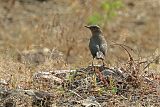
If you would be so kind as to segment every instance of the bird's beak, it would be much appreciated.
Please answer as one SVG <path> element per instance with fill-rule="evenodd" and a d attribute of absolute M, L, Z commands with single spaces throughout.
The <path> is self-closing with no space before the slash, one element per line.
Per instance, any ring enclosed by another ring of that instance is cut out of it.
<path fill-rule="evenodd" d="M 85 26 L 83 27 L 90 28 L 90 26 L 89 26 Z"/>

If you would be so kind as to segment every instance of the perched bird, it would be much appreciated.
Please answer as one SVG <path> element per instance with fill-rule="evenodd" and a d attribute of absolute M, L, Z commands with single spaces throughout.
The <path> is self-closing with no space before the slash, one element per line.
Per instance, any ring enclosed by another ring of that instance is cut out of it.
<path fill-rule="evenodd" d="M 97 59 L 101 59 L 103 63 L 103 67 L 104 66 L 104 62 L 105 56 L 107 52 L 107 43 L 103 35 L 102 36 L 102 32 L 99 26 L 95 25 L 92 25 L 88 26 L 84 26 L 90 29 L 92 34 L 91 39 L 90 37 L 89 48 L 91 53 L 94 61 L 95 57 Z M 93 66 L 93 62 L 92 60 L 92 64 Z"/>

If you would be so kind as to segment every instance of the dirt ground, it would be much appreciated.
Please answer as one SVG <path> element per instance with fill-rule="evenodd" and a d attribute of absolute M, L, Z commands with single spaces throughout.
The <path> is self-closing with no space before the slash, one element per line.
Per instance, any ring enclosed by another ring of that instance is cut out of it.
<path fill-rule="evenodd" d="M 89 17 L 93 15 L 96 12 L 101 13 L 103 16 L 101 5 L 105 0 L 37 0 L 1 0 L 0 3 L 0 73 L 0 78 L 3 79 L 12 80 L 8 86 L 12 89 L 17 88 L 22 82 L 22 87 L 28 88 L 32 88 L 36 89 L 32 83 L 32 75 L 35 71 L 44 70 L 67 69 L 75 69 L 90 65 L 92 58 L 88 46 L 89 39 L 91 35 L 90 31 L 83 26 L 90 24 L 88 22 Z M 160 0 L 122 0 L 121 2 L 124 6 L 114 11 L 116 12 L 116 16 L 106 20 L 100 25 L 102 29 L 104 35 L 108 43 L 108 52 L 105 61 L 108 67 L 113 66 L 111 67 L 119 66 L 123 63 L 127 62 L 129 58 L 125 50 L 118 46 L 114 46 L 113 43 L 123 44 L 133 49 L 133 51 L 129 49 L 128 50 L 135 60 L 142 59 L 148 60 L 157 57 L 160 53 Z M 25 52 L 36 49 L 40 49 L 45 48 L 48 53 L 47 49 L 56 50 L 62 54 L 63 58 L 58 62 L 59 59 L 55 61 L 47 60 L 47 62 L 42 58 L 37 61 L 39 65 L 33 66 L 29 66 L 21 62 L 23 58 L 19 59 L 19 55 L 21 55 Z M 160 74 L 159 58 L 154 63 L 150 65 L 150 69 L 155 70 L 153 71 Z M 46 90 L 42 86 L 41 89 Z M 16 78 L 20 76 L 20 79 Z M 24 83 L 27 86 L 23 86 Z"/>

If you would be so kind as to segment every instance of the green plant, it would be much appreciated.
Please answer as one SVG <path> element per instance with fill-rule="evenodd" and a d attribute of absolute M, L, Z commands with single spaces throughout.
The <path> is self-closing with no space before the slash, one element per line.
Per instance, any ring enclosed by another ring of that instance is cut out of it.
<path fill-rule="evenodd" d="M 71 83 L 73 81 L 75 74 L 75 72 L 70 72 L 72 73 L 68 73 L 66 76 L 66 79 Z"/>
<path fill-rule="evenodd" d="M 100 7 L 102 11 L 101 13 L 97 12 L 94 12 L 88 19 L 88 23 L 91 24 L 101 24 L 107 21 L 113 19 L 116 15 L 117 17 L 117 13 L 116 11 L 124 6 L 123 5 L 123 4 L 121 0 L 103 0 L 105 1 L 101 3 Z"/>
<path fill-rule="evenodd" d="M 114 94 L 118 93 L 117 92 L 117 87 L 112 87 L 111 92 Z"/>
<path fill-rule="evenodd" d="M 109 78 L 109 84 L 110 82 L 109 86 L 110 84 L 112 94 L 116 94 L 117 93 L 117 89 L 115 81 L 112 76 L 110 77 Z"/>
<path fill-rule="evenodd" d="M 90 24 L 101 24 L 101 23 L 103 19 L 103 17 L 97 12 L 94 13 L 94 14 L 89 17 L 88 22 Z"/>

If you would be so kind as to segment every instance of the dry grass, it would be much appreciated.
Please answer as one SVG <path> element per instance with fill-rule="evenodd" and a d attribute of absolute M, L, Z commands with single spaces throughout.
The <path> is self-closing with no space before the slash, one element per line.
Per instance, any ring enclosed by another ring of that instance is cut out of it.
<path fill-rule="evenodd" d="M 88 23 L 88 17 L 92 15 L 96 11 L 101 12 L 103 8 L 100 8 L 101 0 L 96 0 L 93 2 L 90 0 L 72 0 L 68 1 L 64 0 L 48 0 L 45 2 L 19 0 L 15 0 L 15 3 L 9 2 L 9 3 L 4 0 L 0 2 L 0 73 L 0 78 L 8 83 L 5 87 L 9 89 L 14 89 L 18 88 L 23 89 L 31 89 L 49 91 L 47 92 L 55 93 L 54 103 L 61 107 L 67 104 L 71 104 L 74 102 L 65 103 L 74 99 L 75 95 L 67 90 L 66 86 L 66 90 L 61 86 L 50 87 L 39 84 L 34 83 L 33 78 L 33 74 L 37 71 L 47 71 L 59 69 L 73 69 L 82 68 L 89 65 L 91 62 L 91 56 L 88 47 L 88 43 L 90 36 L 90 32 L 83 27 Z M 113 94 L 106 96 L 110 100 L 102 99 L 104 101 L 98 100 L 104 107 L 108 105 L 113 106 L 134 106 L 142 106 L 141 102 L 131 105 L 133 94 L 142 95 L 143 90 L 144 97 L 146 93 L 154 93 L 150 85 L 143 84 L 142 77 L 137 77 L 147 71 L 147 74 L 154 75 L 154 79 L 158 84 L 160 70 L 159 59 L 152 61 L 155 57 L 159 55 L 160 49 L 160 28 L 158 6 L 159 8 L 158 0 L 151 0 L 153 1 L 145 0 L 137 1 L 123 0 L 124 7 L 117 10 L 117 16 L 103 23 L 102 27 L 104 35 L 110 45 L 106 61 L 108 67 L 112 66 L 125 68 L 126 72 L 132 71 L 134 67 L 139 69 L 134 70 L 139 73 L 136 76 L 136 83 L 142 83 L 135 93 L 133 87 L 129 88 L 128 95 L 124 96 L 131 99 L 129 101 L 125 100 L 119 95 Z M 18 55 L 23 53 L 24 50 L 40 49 L 44 47 L 51 49 L 55 48 L 63 53 L 64 55 L 63 59 L 57 59 L 47 58 L 43 63 L 36 65 L 30 65 L 19 62 Z M 112 41 L 117 43 L 124 44 L 132 48 L 134 52 L 128 49 L 135 60 L 142 61 L 144 60 L 151 64 L 144 70 L 138 67 L 138 62 L 134 62 L 133 68 L 129 68 L 125 65 L 128 60 L 128 56 L 124 50 L 121 47 L 112 45 Z M 98 92 L 89 92 L 91 88 L 89 83 L 87 92 L 81 93 L 84 98 L 95 95 L 98 98 L 104 97 L 108 92 L 100 86 L 93 87 L 98 89 Z M 91 76 L 91 81 L 95 84 L 94 76 Z M 147 98 L 153 95 L 155 94 L 147 94 Z M 70 81 L 70 85 L 76 81 Z M 150 106 L 155 103 L 152 103 L 145 106 Z M 80 98 L 76 96 L 76 101 Z M 87 76 L 84 80 L 89 78 Z M 29 102 L 27 106 L 31 105 Z M 131 72 L 132 76 L 135 75 Z M 143 101 L 147 103 L 147 100 Z"/>

